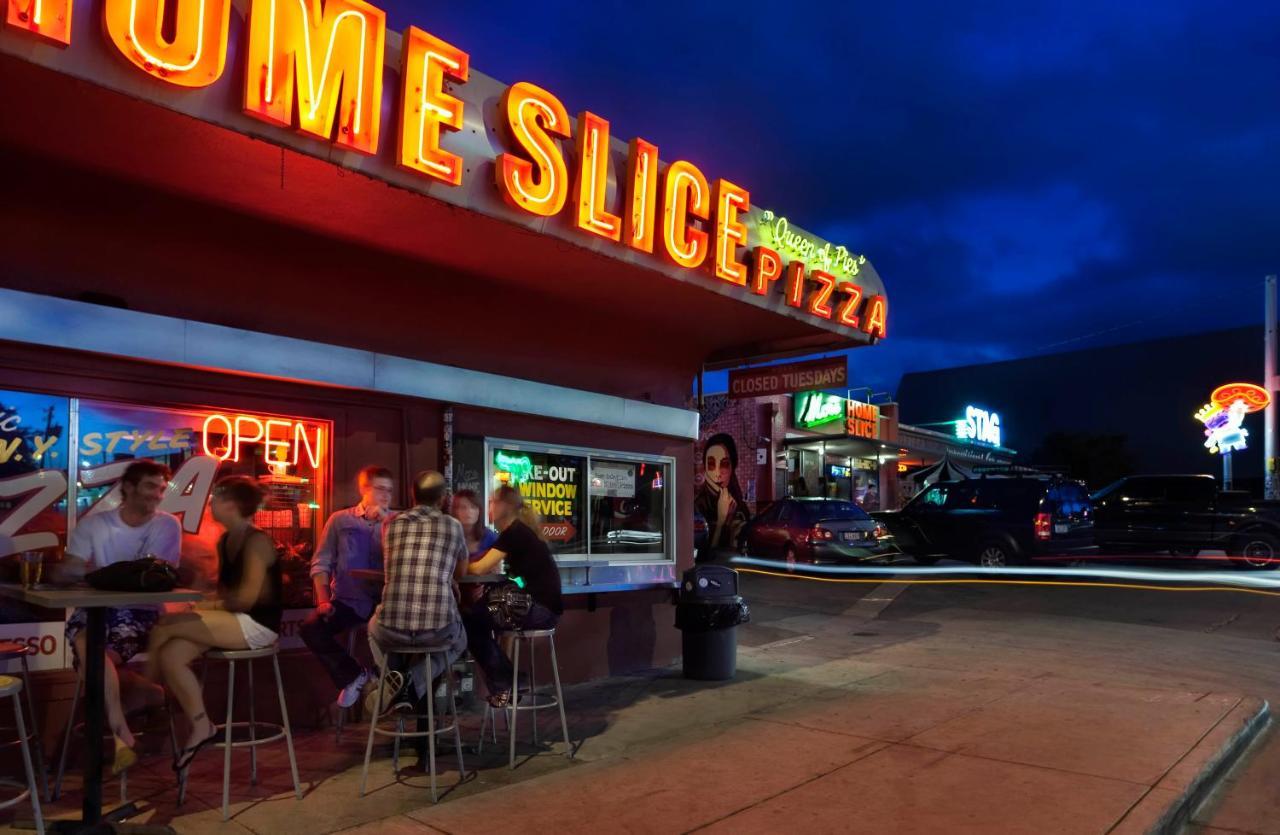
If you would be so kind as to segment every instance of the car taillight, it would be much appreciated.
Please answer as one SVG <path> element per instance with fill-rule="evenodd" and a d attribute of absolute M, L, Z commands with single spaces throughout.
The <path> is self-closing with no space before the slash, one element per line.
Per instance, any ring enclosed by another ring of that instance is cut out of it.
<path fill-rule="evenodd" d="M 1052 518 L 1051 514 L 1045 513 L 1037 513 L 1034 522 L 1035 538 L 1038 540 L 1047 540 L 1051 539 L 1052 533 Z"/>
<path fill-rule="evenodd" d="M 809 533 L 809 538 L 810 542 L 814 542 L 831 541 L 835 539 L 833 532 L 827 529 L 820 527 L 814 527 Z"/>
<path fill-rule="evenodd" d="M 873 532 L 873 536 L 876 540 L 887 536 L 888 532 L 886 528 L 881 525 L 877 524 Z"/>

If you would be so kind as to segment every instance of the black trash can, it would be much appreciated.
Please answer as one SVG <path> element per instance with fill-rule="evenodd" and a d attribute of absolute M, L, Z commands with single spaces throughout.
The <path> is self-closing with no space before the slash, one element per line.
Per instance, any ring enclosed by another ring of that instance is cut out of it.
<path fill-rule="evenodd" d="M 708 564 L 696 566 L 685 572 L 676 610 L 676 627 L 682 631 L 683 671 L 687 679 L 718 681 L 732 679 L 736 671 L 736 627 L 750 619 L 747 605 L 738 593 L 737 572 L 726 567 Z"/>

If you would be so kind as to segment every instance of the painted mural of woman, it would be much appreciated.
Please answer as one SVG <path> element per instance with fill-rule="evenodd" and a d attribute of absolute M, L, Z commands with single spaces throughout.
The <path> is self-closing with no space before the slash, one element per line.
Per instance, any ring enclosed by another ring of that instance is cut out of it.
<path fill-rule="evenodd" d="M 708 439 L 704 448 L 705 475 L 695 497 L 695 507 L 706 521 L 709 533 L 708 548 L 713 551 L 722 550 L 736 551 L 742 533 L 749 519 L 749 511 L 741 488 L 736 477 L 738 454 L 734 439 L 728 434 L 718 433 Z"/>

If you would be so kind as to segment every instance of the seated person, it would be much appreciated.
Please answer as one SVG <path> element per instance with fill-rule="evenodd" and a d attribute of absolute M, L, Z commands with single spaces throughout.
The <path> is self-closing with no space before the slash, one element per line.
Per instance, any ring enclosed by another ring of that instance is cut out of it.
<path fill-rule="evenodd" d="M 175 756 L 174 771 L 182 772 L 201 749 L 213 741 L 219 735 L 215 723 L 207 716 L 200 684 L 189 664 L 209 649 L 245 650 L 267 647 L 277 642 L 282 615 L 282 569 L 272 538 L 250 523 L 263 501 L 263 491 L 254 479 L 234 475 L 216 482 L 210 498 L 211 516 L 226 529 L 218 543 L 219 569 L 218 597 L 197 604 L 192 611 L 164 617 L 152 632 L 148 651 L 148 675 L 154 679 L 161 674 L 192 726 L 185 747 Z"/>
<path fill-rule="evenodd" d="M 498 534 L 490 528 L 484 525 L 480 517 L 481 506 L 476 493 L 469 489 L 462 489 L 453 494 L 450 505 L 450 514 L 462 524 L 466 538 L 466 544 L 470 561 L 474 562 L 484 556 L 492 548 Z"/>
<path fill-rule="evenodd" d="M 490 517 L 500 532 L 495 544 L 484 556 L 469 565 L 469 573 L 479 575 L 491 573 L 505 560 L 508 577 L 520 577 L 533 600 L 529 611 L 515 628 L 533 630 L 554 628 L 563 612 L 559 571 L 548 546 L 529 523 L 520 518 L 525 511 L 522 497 L 516 489 L 504 484 L 490 497 Z M 502 651 L 494 634 L 497 627 L 486 601 L 482 599 L 467 608 L 463 616 L 471 652 L 486 681 L 490 704 L 500 709 L 510 703 L 513 670 L 511 662 Z"/>
<path fill-rule="evenodd" d="M 433 681 L 449 668 L 438 655 L 431 655 L 432 670 L 427 670 L 425 657 L 412 669 L 412 680 L 404 683 L 401 672 L 386 669 L 386 655 L 399 647 L 446 646 L 447 664 L 452 664 L 466 650 L 466 638 L 455 599 L 455 582 L 464 575 L 468 557 L 461 523 L 442 512 L 447 489 L 444 477 L 436 471 L 426 471 L 416 475 L 413 486 L 415 507 L 395 517 L 388 525 L 384 552 L 385 578 L 381 603 L 369 624 L 369 644 L 375 662 L 382 671 L 383 710 L 412 709 L 420 699 L 431 697 Z M 367 698 L 377 699 L 376 691 Z"/>
<path fill-rule="evenodd" d="M 165 465 L 149 460 L 137 460 L 127 466 L 121 478 L 121 502 L 117 508 L 92 513 L 78 520 L 66 548 L 66 559 L 60 571 L 61 577 L 70 578 L 114 563 L 154 556 L 178 567 L 182 533 L 177 517 L 157 510 L 172 473 Z M 114 738 L 115 750 L 112 772 L 118 774 L 136 762 L 135 739 L 128 726 L 122 705 L 120 681 L 126 671 L 118 669 L 143 649 L 150 631 L 161 617 L 161 607 L 138 606 L 134 608 L 105 610 L 107 636 L 104 669 L 104 694 L 108 723 Z M 85 656 L 87 614 L 84 609 L 75 609 L 67 624 L 66 640 L 73 649 L 77 667 Z M 163 693 L 155 685 L 144 684 L 154 692 L 156 704 L 163 703 Z"/>

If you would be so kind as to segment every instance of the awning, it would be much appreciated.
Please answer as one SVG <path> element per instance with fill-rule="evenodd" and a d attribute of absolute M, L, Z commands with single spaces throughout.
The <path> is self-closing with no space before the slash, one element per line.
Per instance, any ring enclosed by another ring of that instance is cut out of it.
<path fill-rule="evenodd" d="M 954 463 L 948 455 L 944 455 L 939 461 L 911 475 L 913 482 L 921 489 L 937 482 L 959 480 L 972 477 L 972 472 Z"/>

